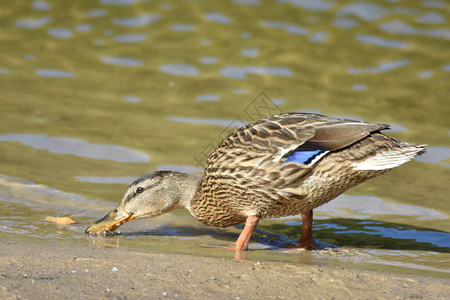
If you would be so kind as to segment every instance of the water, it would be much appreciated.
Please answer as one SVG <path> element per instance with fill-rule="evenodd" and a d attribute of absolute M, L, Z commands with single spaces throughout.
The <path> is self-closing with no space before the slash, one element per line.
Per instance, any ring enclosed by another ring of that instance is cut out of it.
<path fill-rule="evenodd" d="M 257 1 L 162 1 L 114 0 L 63 2 L 35 0 L 0 3 L 3 42 L 0 46 L 0 105 L 0 237 L 9 239 L 14 236 L 95 245 L 229 257 L 234 255 L 216 246 L 228 246 L 236 239 L 241 227 L 222 229 L 203 226 L 181 210 L 152 219 L 132 222 L 120 228 L 121 234 L 105 238 L 86 237 L 84 229 L 117 205 L 129 181 L 151 170 L 200 171 L 209 152 L 233 129 L 265 116 L 283 111 L 307 111 L 393 124 L 390 135 L 405 141 L 429 144 L 426 154 L 384 176 L 357 187 L 315 211 L 314 233 L 321 250 L 302 253 L 285 252 L 281 245 L 295 243 L 299 236 L 299 217 L 261 221 L 248 258 L 308 263 L 354 264 L 365 268 L 384 269 L 448 276 L 450 267 L 450 190 L 448 186 L 450 171 L 450 58 L 450 32 L 449 7 L 447 1 L 305 1 L 301 0 Z M 64 228 L 44 220 L 49 216 L 69 216 L 77 222 Z"/>

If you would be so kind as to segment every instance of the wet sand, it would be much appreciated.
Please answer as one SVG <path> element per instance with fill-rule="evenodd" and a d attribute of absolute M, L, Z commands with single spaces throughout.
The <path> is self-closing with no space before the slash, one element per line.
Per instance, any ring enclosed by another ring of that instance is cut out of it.
<path fill-rule="evenodd" d="M 327 299 L 450 299 L 450 279 L 350 269 L 332 266 L 325 266 L 271 262 L 239 261 L 230 259 L 192 256 L 168 253 L 139 252 L 118 248 L 96 248 L 80 245 L 58 244 L 17 240 L 0 240 L 0 299 L 191 299 L 205 299 L 210 296 L 216 299 Z"/>

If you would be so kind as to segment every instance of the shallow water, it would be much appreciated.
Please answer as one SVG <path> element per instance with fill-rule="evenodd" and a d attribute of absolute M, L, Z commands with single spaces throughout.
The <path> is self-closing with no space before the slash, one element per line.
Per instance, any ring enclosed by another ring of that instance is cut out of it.
<path fill-rule="evenodd" d="M 401 140 L 429 144 L 428 153 L 381 177 L 357 187 L 315 211 L 314 233 L 320 250 L 295 253 L 284 251 L 283 244 L 294 244 L 299 237 L 299 217 L 262 221 L 248 254 L 250 259 L 280 260 L 290 262 L 348 264 L 361 267 L 448 276 L 450 268 L 450 190 L 448 185 L 450 172 L 450 58 L 450 20 L 448 3 L 440 0 L 408 1 L 310 1 L 294 0 L 262 1 L 258 0 L 212 1 L 103 0 L 68 3 L 35 0 L 0 3 L 2 22 L 0 72 L 0 175 L 0 236 L 8 239 L 11 235 L 92 245 L 234 257 L 217 246 L 228 246 L 236 239 L 241 227 L 222 229 L 201 226 L 185 211 L 178 211 L 149 220 L 135 221 L 120 228 L 122 235 L 94 238 L 84 235 L 84 229 L 116 205 L 129 182 L 152 169 L 201 172 L 208 153 L 232 130 L 254 120 L 283 111 L 317 112 L 356 119 L 393 124 L 391 135 Z M 44 219 L 48 216 L 70 216 L 77 223 L 59 228 Z"/>

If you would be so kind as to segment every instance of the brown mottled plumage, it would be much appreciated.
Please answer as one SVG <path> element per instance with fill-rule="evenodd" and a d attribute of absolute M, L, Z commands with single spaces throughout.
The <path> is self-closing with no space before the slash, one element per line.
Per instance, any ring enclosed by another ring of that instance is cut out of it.
<path fill-rule="evenodd" d="M 311 229 L 313 209 L 331 200 L 348 189 L 369 179 L 385 173 L 394 167 L 404 163 L 425 150 L 426 146 L 400 142 L 379 132 L 388 129 L 389 125 L 355 121 L 315 114 L 297 113 L 285 113 L 266 118 L 240 128 L 223 140 L 209 157 L 203 176 L 192 175 L 175 172 L 153 172 L 145 175 L 130 185 L 121 203 L 113 212 L 87 229 L 88 234 L 114 230 L 123 223 L 131 219 L 158 215 L 179 207 L 186 207 L 197 220 L 208 225 L 224 227 L 246 222 L 246 226 L 236 243 L 236 250 L 246 250 L 252 233 L 259 219 L 301 214 L 304 222 L 300 244 L 300 248 L 314 247 Z M 301 158 L 293 158 L 296 154 L 305 156 Z"/>

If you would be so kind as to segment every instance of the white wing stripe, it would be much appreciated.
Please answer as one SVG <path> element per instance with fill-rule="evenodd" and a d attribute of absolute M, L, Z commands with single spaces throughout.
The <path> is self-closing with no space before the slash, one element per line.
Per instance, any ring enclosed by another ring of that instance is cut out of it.
<path fill-rule="evenodd" d="M 377 154 L 362 161 L 353 163 L 354 169 L 359 170 L 379 170 L 390 169 L 398 166 L 410 160 L 417 154 L 417 150 L 415 149 L 411 151 L 405 151 L 394 150 Z"/>

